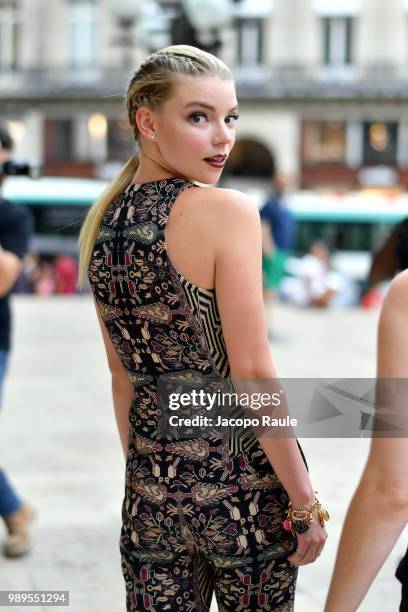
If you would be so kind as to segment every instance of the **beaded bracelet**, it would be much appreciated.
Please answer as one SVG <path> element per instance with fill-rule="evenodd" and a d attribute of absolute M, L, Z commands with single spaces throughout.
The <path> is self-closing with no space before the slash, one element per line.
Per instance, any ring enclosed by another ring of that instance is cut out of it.
<path fill-rule="evenodd" d="M 290 500 L 287 511 L 287 517 L 282 524 L 285 530 L 291 531 L 293 535 L 305 533 L 310 528 L 310 524 L 314 521 L 314 511 L 316 511 L 319 521 L 322 527 L 324 526 L 324 522 L 330 519 L 329 513 L 322 506 L 316 496 L 311 505 L 305 508 L 293 508 Z"/>

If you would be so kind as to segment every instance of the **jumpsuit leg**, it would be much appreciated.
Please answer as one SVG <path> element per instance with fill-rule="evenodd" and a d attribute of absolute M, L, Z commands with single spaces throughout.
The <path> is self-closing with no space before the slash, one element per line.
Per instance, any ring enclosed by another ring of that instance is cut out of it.
<path fill-rule="evenodd" d="M 255 567 L 248 565 L 239 570 L 225 569 L 216 571 L 215 590 L 218 604 L 219 612 L 252 612 L 269 611 L 290 612 L 294 611 L 294 599 L 297 575 L 297 567 L 289 567 L 289 563 L 284 558 L 264 563 L 257 562 Z"/>
<path fill-rule="evenodd" d="M 208 481 L 195 485 L 193 492 L 196 500 L 194 517 L 191 521 L 198 541 L 214 568 L 215 580 L 214 586 L 220 612 L 249 612 L 268 611 L 293 612 L 298 567 L 291 565 L 287 558 L 296 550 L 297 544 L 295 537 L 283 528 L 289 497 L 268 463 L 256 466 L 256 470 L 247 462 L 248 457 L 235 457 L 228 469 L 215 475 L 208 473 Z"/>
<path fill-rule="evenodd" d="M 287 558 L 296 548 L 295 538 L 281 526 L 285 513 L 283 507 L 276 500 L 277 491 L 264 491 L 259 497 L 254 497 L 261 492 L 259 490 L 245 499 L 238 499 L 236 495 L 232 495 L 227 502 L 227 507 L 223 504 L 212 507 L 213 527 L 209 526 L 206 534 L 201 533 L 200 542 L 214 568 L 215 582 L 215 592 L 220 612 L 254 612 L 279 610 L 281 612 L 292 612 L 294 608 L 295 591 L 298 572 L 298 567 L 291 565 Z M 264 509 L 259 511 L 257 517 L 247 511 L 255 498 Z M 233 517 L 225 514 L 232 509 Z"/>
<path fill-rule="evenodd" d="M 287 558 L 297 548 L 296 540 L 292 534 L 284 530 L 282 524 L 286 515 L 288 496 L 267 461 L 254 461 L 252 457 L 237 456 L 224 468 L 214 470 L 204 464 L 202 479 L 189 479 L 195 472 L 188 469 L 191 464 L 180 462 L 177 484 L 171 485 L 148 476 L 144 478 L 143 463 L 138 464 L 138 477 L 127 489 L 123 506 L 123 523 L 121 540 L 122 568 L 127 590 L 127 612 L 136 612 L 147 610 L 154 612 L 209 612 L 214 587 L 220 612 L 247 612 L 270 611 L 293 612 L 298 567 L 291 565 Z M 186 491 L 182 504 L 173 493 L 179 488 Z"/>
<path fill-rule="evenodd" d="M 214 573 L 203 552 L 196 545 L 189 530 L 183 531 L 184 524 L 180 520 L 180 516 L 174 512 L 174 505 L 165 505 L 158 508 L 139 497 L 133 497 L 130 507 L 137 508 L 137 513 L 131 522 L 124 522 L 121 533 L 120 544 L 122 571 L 126 586 L 126 612 L 139 612 L 143 610 L 154 612 L 209 612 L 214 589 Z M 125 496 L 124 507 L 129 506 Z M 128 516 L 126 509 L 123 516 Z"/>
<path fill-rule="evenodd" d="M 298 567 L 291 565 L 287 558 L 297 547 L 296 538 L 283 528 L 289 497 L 257 442 L 243 453 L 229 454 L 228 461 L 220 461 L 219 445 L 213 447 L 205 461 L 198 461 L 194 453 L 195 446 L 189 440 L 170 444 L 160 439 L 152 449 L 139 441 L 136 459 L 128 462 L 128 475 L 122 513 L 123 524 L 121 538 L 122 568 L 127 590 L 127 611 L 176 612 L 209 612 L 213 588 L 216 594 L 220 612 L 245 612 L 272 611 L 289 612 L 293 610 Z"/>

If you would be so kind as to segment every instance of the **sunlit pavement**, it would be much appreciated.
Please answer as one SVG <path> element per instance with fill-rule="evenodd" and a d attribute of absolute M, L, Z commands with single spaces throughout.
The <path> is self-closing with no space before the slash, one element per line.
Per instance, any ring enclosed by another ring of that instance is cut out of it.
<path fill-rule="evenodd" d="M 71 612 L 125 612 L 125 601 L 118 546 L 124 465 L 112 409 L 109 376 L 100 334 L 90 297 L 58 298 L 19 297 L 15 298 L 15 348 L 7 383 L 0 429 L 1 462 L 18 489 L 38 510 L 35 532 L 36 543 L 32 553 L 24 559 L 11 561 L 0 559 L 0 590 L 69 590 Z M 276 315 L 276 327 L 287 339 L 270 345 L 279 374 L 288 377 L 369 377 L 374 375 L 377 311 L 303 311 L 279 306 Z M 301 444 L 307 456 L 314 487 L 334 518 L 328 524 L 329 538 L 324 552 L 316 563 L 300 569 L 295 610 L 299 612 L 322 612 L 340 530 L 347 504 L 358 481 L 368 451 L 368 441 L 363 439 L 302 439 Z M 399 585 L 393 577 L 395 567 L 408 542 L 408 532 L 405 531 L 360 609 L 364 612 L 397 611 L 399 601 Z"/>

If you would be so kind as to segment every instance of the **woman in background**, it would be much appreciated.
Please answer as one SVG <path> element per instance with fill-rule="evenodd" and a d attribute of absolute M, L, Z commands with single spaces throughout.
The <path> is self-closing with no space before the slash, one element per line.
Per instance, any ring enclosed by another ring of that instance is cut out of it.
<path fill-rule="evenodd" d="M 398 423 L 402 436 L 390 438 L 373 437 L 369 455 L 362 477 L 350 505 L 343 528 L 334 571 L 324 612 L 353 612 L 357 610 L 373 581 L 408 521 L 408 411 L 406 405 L 408 378 L 408 271 L 398 275 L 393 281 L 383 304 L 379 325 L 377 371 L 377 401 L 380 405 L 384 398 L 386 407 L 390 397 L 395 403 L 390 406 L 398 418 Z M 408 612 L 408 583 L 407 560 L 405 556 L 397 571 L 397 576 L 402 582 L 402 599 L 400 612 Z"/>

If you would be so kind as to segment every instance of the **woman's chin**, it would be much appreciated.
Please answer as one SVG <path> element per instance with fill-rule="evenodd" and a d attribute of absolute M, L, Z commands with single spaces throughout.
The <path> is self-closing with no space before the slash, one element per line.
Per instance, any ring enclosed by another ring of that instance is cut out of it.
<path fill-rule="evenodd" d="M 211 173 L 211 175 L 208 173 L 197 173 L 193 175 L 192 180 L 197 183 L 198 183 L 203 186 L 209 186 L 216 185 L 219 181 L 221 177 L 221 172 L 216 172 L 218 173 Z"/>

